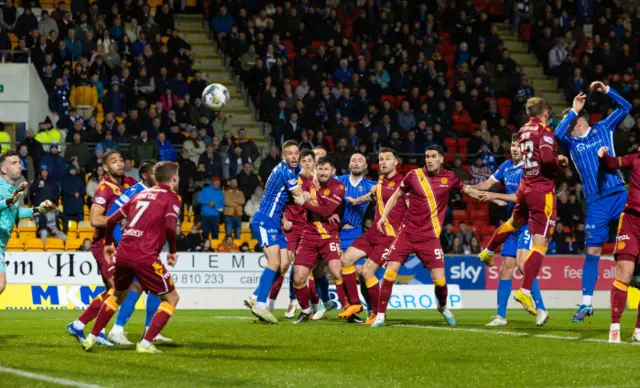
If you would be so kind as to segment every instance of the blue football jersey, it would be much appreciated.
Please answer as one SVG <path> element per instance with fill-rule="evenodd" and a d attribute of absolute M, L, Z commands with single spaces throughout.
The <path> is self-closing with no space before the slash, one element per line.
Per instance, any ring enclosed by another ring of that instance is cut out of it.
<path fill-rule="evenodd" d="M 121 208 L 131 199 L 138 193 L 148 188 L 142 182 L 138 182 L 138 183 L 130 187 L 123 192 L 114 202 L 107 212 L 107 216 L 110 216 L 116 212 Z M 122 231 L 119 223 L 114 229 L 113 235 L 115 243 L 119 243 L 122 237 Z"/>
<path fill-rule="evenodd" d="M 335 178 L 345 186 L 345 198 L 348 197 L 357 198 L 362 196 L 369 192 L 371 188 L 376 186 L 376 182 L 363 178 L 355 185 L 351 182 L 350 174 L 339 176 Z M 356 206 L 353 205 L 347 201 L 344 201 L 343 214 L 341 218 L 341 223 L 360 228 L 362 225 L 363 218 L 369 202 L 365 202 Z"/>
<path fill-rule="evenodd" d="M 522 161 L 516 165 L 514 165 L 512 160 L 507 160 L 501 164 L 494 174 L 490 177 L 495 181 L 504 184 L 506 194 L 516 194 L 524 173 Z M 508 203 L 508 212 L 510 216 L 515 204 L 516 203 Z"/>
<path fill-rule="evenodd" d="M 257 212 L 253 218 L 274 219 L 279 223 L 285 208 L 290 198 L 290 192 L 300 187 L 298 183 L 298 174 L 300 170 L 299 166 L 295 169 L 289 166 L 285 161 L 281 161 L 273 170 L 270 175 L 265 186 L 264 193 Z"/>
<path fill-rule="evenodd" d="M 555 129 L 555 135 L 568 150 L 580 176 L 584 192 L 587 199 L 592 199 L 604 194 L 624 189 L 624 182 L 619 172 L 608 172 L 599 168 L 600 165 L 597 150 L 606 145 L 609 149 L 608 155 L 616 157 L 613 142 L 613 132 L 627 116 L 632 106 L 612 88 L 606 94 L 613 99 L 617 105 L 617 109 L 609 116 L 590 127 L 587 133 L 581 137 L 572 137 L 568 129 L 577 116 L 576 112 L 572 109 L 563 119 Z"/>

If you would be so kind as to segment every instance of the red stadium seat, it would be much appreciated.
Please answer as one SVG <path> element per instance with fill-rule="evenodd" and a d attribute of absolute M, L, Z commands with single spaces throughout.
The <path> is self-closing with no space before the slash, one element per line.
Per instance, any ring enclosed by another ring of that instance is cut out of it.
<path fill-rule="evenodd" d="M 469 138 L 461 137 L 457 139 L 458 145 L 461 147 L 466 147 L 470 139 Z"/>
<path fill-rule="evenodd" d="M 529 24 L 521 24 L 520 27 L 520 39 L 525 42 L 526 42 L 530 41 L 531 35 L 531 25 Z"/>
<path fill-rule="evenodd" d="M 396 97 L 395 102 L 397 107 L 400 108 L 402 103 L 406 98 L 406 96 L 402 95 L 400 95 Z"/>
<path fill-rule="evenodd" d="M 453 138 L 446 138 L 445 141 L 445 143 L 449 148 L 457 146 L 457 140 Z"/>

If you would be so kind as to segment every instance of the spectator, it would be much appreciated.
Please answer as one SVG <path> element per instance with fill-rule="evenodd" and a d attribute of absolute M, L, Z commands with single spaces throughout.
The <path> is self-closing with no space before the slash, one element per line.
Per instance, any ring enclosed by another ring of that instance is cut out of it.
<path fill-rule="evenodd" d="M 198 194 L 197 202 L 201 205 L 202 225 L 203 234 L 205 239 L 208 239 L 210 234 L 212 239 L 219 239 L 219 219 L 220 215 L 225 209 L 225 197 L 220 188 L 220 178 L 216 176 L 211 179 L 211 184 L 204 187 L 202 191 Z"/>
<path fill-rule="evenodd" d="M 444 225 L 442 234 L 440 235 L 440 239 L 441 245 L 445 254 L 450 253 L 452 247 L 453 241 L 456 236 L 453 232 L 453 225 L 449 223 Z"/>
<path fill-rule="evenodd" d="M 244 163 L 249 161 L 242 158 L 242 149 L 239 145 L 231 146 L 228 154 L 226 159 L 223 165 L 223 176 L 225 180 L 229 180 L 231 178 L 235 178 L 238 174 L 238 172 L 242 170 Z"/>
<path fill-rule="evenodd" d="M 91 244 L 91 239 L 87 238 L 85 238 L 82 243 L 79 249 L 78 248 L 78 252 L 91 252 L 91 248 L 92 242 Z"/>
<path fill-rule="evenodd" d="M 274 146 L 270 148 L 270 153 L 262 160 L 260 164 L 259 175 L 262 182 L 266 182 L 273 169 L 281 162 L 281 157 L 279 153 L 279 148 Z"/>
<path fill-rule="evenodd" d="M 49 93 L 49 109 L 54 112 L 58 114 L 59 117 L 63 117 L 68 113 L 69 105 L 69 91 L 68 87 L 64 83 L 63 78 L 56 78 L 54 89 Z"/>
<path fill-rule="evenodd" d="M 79 61 L 82 56 L 82 44 L 75 36 L 75 29 L 72 28 L 68 30 L 67 35 L 64 39 L 66 46 L 70 51 L 72 55 L 72 61 Z"/>
<path fill-rule="evenodd" d="M 49 172 L 47 167 L 44 164 L 40 169 L 39 177 L 32 183 L 29 191 L 33 198 L 32 203 L 40 204 L 46 200 L 50 200 L 54 203 L 58 202 L 59 193 L 58 184 L 49 176 Z"/>
<path fill-rule="evenodd" d="M 465 254 L 465 251 L 460 239 L 461 238 L 456 237 L 454 239 L 450 249 L 450 254 L 456 254 L 460 255 L 461 254 Z"/>
<path fill-rule="evenodd" d="M 189 247 L 189 251 L 194 252 L 192 251 L 197 251 L 198 247 L 202 246 L 204 240 L 202 235 L 202 231 L 200 225 L 196 223 L 192 227 L 191 231 L 187 237 Z"/>
<path fill-rule="evenodd" d="M 122 116 L 126 111 L 126 104 L 125 95 L 120 89 L 120 83 L 117 77 L 113 76 L 111 82 L 111 90 L 107 96 L 106 95 L 103 101 L 103 105 L 105 113 L 114 113 L 115 116 Z"/>
<path fill-rule="evenodd" d="M 224 133 L 227 132 L 233 133 L 232 125 L 230 117 L 227 117 L 224 111 L 220 111 L 217 116 L 212 125 L 213 136 L 223 137 Z M 202 119 L 201 122 L 202 124 Z"/>
<path fill-rule="evenodd" d="M 27 146 L 22 143 L 19 147 L 19 152 L 22 174 L 24 178 L 25 178 L 27 182 L 32 182 L 35 178 L 35 163 L 33 158 L 29 155 Z"/>
<path fill-rule="evenodd" d="M 220 7 L 218 15 L 212 20 L 211 25 L 212 30 L 217 34 L 218 40 L 219 42 L 223 42 L 228 34 L 231 32 L 231 28 L 234 24 L 234 20 L 232 16 L 228 12 L 227 7 L 223 5 Z"/>
<path fill-rule="evenodd" d="M 411 111 L 409 102 L 403 100 L 401 110 L 398 115 L 398 123 L 399 127 L 406 131 L 410 130 L 416 126 L 416 120 L 413 112 Z"/>
<path fill-rule="evenodd" d="M 239 249 L 239 251 L 243 253 L 250 252 L 250 248 L 248 243 L 246 241 L 242 243 Z"/>
<path fill-rule="evenodd" d="M 187 237 L 182 231 L 181 225 L 177 225 L 176 228 L 176 246 L 177 252 L 188 252 L 189 250 L 188 238 Z"/>
<path fill-rule="evenodd" d="M 158 160 L 159 156 L 159 150 L 158 143 L 148 137 L 147 131 L 144 128 L 140 133 L 139 138 L 134 141 L 131 145 L 130 155 L 133 160 L 135 165 L 139 166 L 142 161 L 147 159 Z"/>
<path fill-rule="evenodd" d="M 53 143 L 50 147 L 50 153 L 45 155 L 42 159 L 42 163 L 47 167 L 49 177 L 51 178 L 51 181 L 58 185 L 60 185 L 64 176 L 67 171 L 66 164 L 63 158 L 58 152 L 58 145 Z M 57 203 L 57 200 L 52 202 Z"/>
<path fill-rule="evenodd" d="M 42 241 L 45 246 L 47 238 L 51 236 L 66 241 L 66 236 L 60 229 L 60 224 L 62 221 L 59 210 L 54 211 L 46 213 L 38 217 L 38 233 Z"/>
<path fill-rule="evenodd" d="M 58 26 L 55 20 L 51 18 L 46 10 L 42 10 L 38 28 L 39 34 L 46 37 L 49 36 L 51 31 L 55 31 L 59 36 L 59 31 Z"/>
<path fill-rule="evenodd" d="M 478 158 L 482 158 L 484 166 L 488 168 L 492 172 L 497 169 L 497 163 L 495 155 L 489 150 L 489 146 L 486 142 L 482 142 L 481 145 L 480 150 L 476 156 Z"/>
<path fill-rule="evenodd" d="M 469 247 L 470 249 L 470 253 L 476 255 L 474 254 L 479 254 L 482 250 L 482 248 L 479 243 L 478 239 L 474 236 L 473 238 L 472 236 L 471 242 Z"/>
<path fill-rule="evenodd" d="M 85 170 L 91 157 L 91 155 L 88 146 L 83 142 L 81 142 L 81 134 L 77 132 L 73 134 L 73 143 L 67 146 L 65 152 L 65 163 L 71 163 L 74 158 L 76 159 L 81 170 Z"/>
<path fill-rule="evenodd" d="M 84 220 L 84 213 L 83 209 L 84 205 L 84 197 L 86 194 L 86 189 L 83 175 L 78 175 L 79 172 L 77 168 L 73 163 L 68 166 L 68 174 L 65 176 L 62 187 L 63 221 L 63 230 L 65 234 L 68 232 L 68 224 L 71 219 L 78 222 Z"/>
<path fill-rule="evenodd" d="M 260 181 L 257 175 L 254 172 L 252 163 L 244 163 L 243 168 L 237 176 L 238 186 L 240 190 L 243 194 L 244 198 L 251 198 L 254 193 L 256 188 L 260 186 Z"/>
<path fill-rule="evenodd" d="M 196 248 L 196 251 L 199 252 L 215 252 L 211 245 L 211 241 L 207 239 L 205 239 L 204 241 L 203 239 L 202 245 Z"/>
<path fill-rule="evenodd" d="M 87 204 L 88 207 L 91 208 L 95 195 L 98 186 L 104 176 L 104 172 L 103 168 L 100 164 L 95 171 L 94 169 L 89 175 L 89 176 L 86 188 L 87 198 L 88 199 Z"/>
<path fill-rule="evenodd" d="M 259 207 L 264 191 L 261 186 L 257 186 L 254 191 L 250 198 L 246 203 L 244 207 L 244 211 L 245 215 L 249 216 L 249 224 L 257 211 Z"/>
<path fill-rule="evenodd" d="M 186 150 L 188 152 L 189 158 L 196 165 L 199 161 L 200 157 L 205 151 L 206 147 L 203 141 L 197 132 L 193 127 L 189 132 L 189 138 L 184 142 L 183 146 L 183 150 Z"/>
<path fill-rule="evenodd" d="M 15 32 L 18 37 L 25 37 L 30 34 L 34 30 L 38 30 L 39 26 L 38 20 L 31 10 L 31 7 L 25 5 L 22 15 L 19 16 L 16 22 Z"/>
<path fill-rule="evenodd" d="M 475 164 L 471 168 L 470 172 L 471 178 L 471 184 L 477 184 L 486 180 L 492 175 L 492 171 L 484 165 L 484 160 L 480 157 L 475 158 Z"/>
<path fill-rule="evenodd" d="M 241 128 L 238 132 L 238 144 L 242 150 L 242 156 L 243 160 L 246 160 L 253 164 L 259 158 L 260 154 L 259 150 L 256 144 L 251 140 L 247 136 L 247 132 L 245 128 Z"/>
<path fill-rule="evenodd" d="M 238 246 L 234 244 L 234 240 L 232 236 L 226 236 L 223 243 L 220 244 L 217 249 L 217 252 L 230 253 L 235 252 L 239 252 L 239 250 Z"/>
<path fill-rule="evenodd" d="M 229 186 L 224 193 L 224 198 L 225 208 L 224 208 L 226 236 L 228 237 L 233 234 L 236 239 L 240 239 L 242 222 L 243 206 L 245 203 L 245 198 L 243 192 L 238 189 L 238 181 L 233 177 L 229 182 Z"/>
<path fill-rule="evenodd" d="M 565 62 L 568 56 L 568 53 L 564 39 L 565 38 L 558 38 L 556 41 L 556 45 L 549 51 L 548 58 L 548 70 L 549 74 L 555 77 L 559 77 L 565 74 Z"/>
<path fill-rule="evenodd" d="M 170 141 L 166 139 L 166 135 L 162 132 L 157 135 L 157 147 L 159 152 L 158 161 L 175 161 L 177 158 L 176 150 Z"/>
<path fill-rule="evenodd" d="M 194 77 L 189 84 L 189 93 L 192 100 L 200 99 L 204 90 L 207 86 L 207 82 L 201 77 L 201 71 L 195 70 Z"/>
<path fill-rule="evenodd" d="M 4 8 L 2 9 L 2 13 L 0 13 L 0 22 L 1 26 L 11 32 L 14 32 L 18 18 L 17 14 L 17 10 L 14 5 L 12 0 L 6 0 L 4 3 Z"/>
<path fill-rule="evenodd" d="M 189 155 L 187 151 L 183 149 L 178 160 L 179 168 L 179 175 L 180 179 L 178 192 L 182 199 L 182 209 L 192 205 L 193 195 L 195 188 L 195 183 L 201 179 L 194 162 L 189 159 Z M 180 215 L 182 220 L 184 217 L 184 210 Z"/>

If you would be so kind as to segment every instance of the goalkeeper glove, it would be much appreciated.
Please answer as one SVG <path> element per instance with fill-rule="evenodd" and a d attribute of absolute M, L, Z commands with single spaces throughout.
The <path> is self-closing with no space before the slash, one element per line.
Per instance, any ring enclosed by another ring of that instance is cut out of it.
<path fill-rule="evenodd" d="M 34 208 L 34 216 L 54 211 L 56 210 L 56 206 L 53 202 L 49 200 L 46 200 L 39 205 L 39 206 Z"/>
<path fill-rule="evenodd" d="M 26 190 L 28 186 L 28 182 L 23 182 L 15 188 L 14 192 L 13 192 L 12 196 L 5 201 L 7 207 L 11 207 L 14 204 L 19 201 L 22 196 L 26 193 Z"/>

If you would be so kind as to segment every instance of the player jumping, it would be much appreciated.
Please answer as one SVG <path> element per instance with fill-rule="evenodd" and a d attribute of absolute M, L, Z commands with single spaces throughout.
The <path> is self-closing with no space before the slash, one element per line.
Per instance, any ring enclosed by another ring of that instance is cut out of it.
<path fill-rule="evenodd" d="M 107 324 L 125 298 L 134 278 L 138 280 L 143 289 L 160 297 L 162 301 L 153 317 L 152 321 L 141 342 L 137 344 L 137 352 L 142 353 L 161 353 L 152 343 L 171 317 L 180 299 L 172 279 L 158 256 L 167 242 L 169 246 L 167 263 L 173 266 L 177 263 L 176 242 L 176 228 L 181 206 L 180 198 L 175 192 L 179 185 L 178 164 L 174 162 L 161 162 L 155 166 L 155 175 L 158 185 L 137 195 L 109 218 L 106 227 L 106 238 L 104 250 L 104 257 L 107 262 L 115 267 L 114 282 L 114 293 L 108 296 L 102 305 L 91 333 L 82 343 L 84 351 L 90 351 L 97 342 L 100 332 Z M 116 225 L 124 219 L 129 220 L 124 230 L 121 242 L 116 250 L 113 245 L 113 231 Z"/>
<path fill-rule="evenodd" d="M 613 89 L 596 80 L 591 85 L 591 90 L 601 92 L 611 97 L 617 105 L 617 109 L 605 119 L 589 127 L 588 116 L 582 112 L 587 97 L 583 92 L 574 98 L 572 109 L 568 110 L 565 116 L 555 130 L 555 135 L 568 150 L 580 176 L 586 200 L 586 215 L 585 224 L 587 253 L 582 272 L 582 301 L 577 312 L 572 318 L 572 322 L 582 322 L 586 316 L 593 316 L 592 297 L 598 277 L 598 263 L 602 250 L 602 245 L 609 240 L 609 225 L 620 218 L 620 214 L 624 211 L 627 195 L 623 180 L 618 171 L 607 172 L 599 169 L 599 162 L 596 156 L 598 149 L 602 146 L 606 146 L 610 156 L 615 157 L 612 134 L 629 113 L 631 105 Z"/>
<path fill-rule="evenodd" d="M 361 269 L 370 300 L 370 310 L 369 317 L 365 323 L 371 325 L 375 320 L 378 309 L 380 289 L 375 272 L 384 265 L 383 257 L 400 230 L 406 207 L 404 201 L 401 205 L 395 206 L 389 215 L 385 228 L 382 232 L 375 227 L 371 228 L 350 245 L 342 258 L 343 268 L 349 268 L 363 258 L 367 258 Z M 346 200 L 354 206 L 367 202 L 375 202 L 375 210 L 374 225 L 378 222 L 389 199 L 399 188 L 404 176 L 396 171 L 399 161 L 396 151 L 390 148 L 382 147 L 379 152 L 378 157 L 380 178 L 374 189 L 357 198 L 347 197 Z M 356 279 L 343 278 L 345 284 Z"/>
<path fill-rule="evenodd" d="M 110 341 L 116 344 L 123 345 L 134 345 L 127 338 L 124 328 L 134 311 L 137 303 L 142 293 L 142 288 L 138 282 L 134 282 L 125 300 L 120 307 L 115 323 L 107 336 Z M 155 177 L 153 173 L 154 166 L 157 162 L 154 160 L 145 160 L 140 163 L 139 173 L 142 180 L 126 190 L 114 203 L 108 211 L 108 216 L 113 215 L 138 193 L 156 185 Z M 160 303 L 160 299 L 154 294 L 148 293 L 146 301 L 146 315 L 145 332 L 151 324 L 152 319 Z M 117 224 L 115 228 L 113 237 L 116 244 L 119 244 L 122 237 L 121 225 Z M 159 342 L 172 342 L 171 339 L 158 334 L 154 341 Z"/>
<path fill-rule="evenodd" d="M 257 237 L 267 259 L 267 265 L 260 278 L 259 284 L 255 292 L 256 302 L 251 298 L 244 303 L 250 306 L 253 314 L 266 322 L 277 324 L 278 320 L 273 315 L 267 304 L 267 299 L 276 276 L 283 276 L 289 268 L 289 256 L 285 239 L 281 224 L 282 216 L 289 199 L 289 192 L 298 197 L 302 194 L 298 181 L 298 168 L 299 147 L 295 141 L 286 141 L 282 148 L 282 155 L 283 159 L 274 169 L 268 179 L 265 188 L 258 210 L 252 220 L 251 227 L 253 232 Z"/>
<path fill-rule="evenodd" d="M 25 194 L 28 184 L 25 182 L 21 184 L 16 183 L 22 178 L 20 158 L 19 153 L 12 151 L 8 151 L 0 155 L 0 198 L 0 294 L 5 290 L 7 281 L 4 257 L 4 252 L 9 240 L 16 222 L 16 218 L 27 218 L 36 217 L 40 214 L 56 210 L 55 204 L 48 200 L 41 203 L 38 207 L 32 208 L 25 208 L 20 206 L 20 199 Z"/>
<path fill-rule="evenodd" d="M 444 156 L 442 147 L 436 145 L 428 146 L 425 152 L 425 167 L 412 170 L 403 179 L 399 188 L 388 200 L 376 225 L 380 233 L 385 233 L 389 223 L 389 218 L 398 201 L 406 195 L 409 203 L 402 222 L 402 228 L 388 250 L 383 257 L 388 263 L 380 289 L 380 298 L 377 315 L 372 327 L 384 326 L 386 312 L 398 271 L 410 254 L 414 253 L 422 262 L 424 267 L 429 269 L 435 288 L 435 294 L 438 301 L 438 310 L 443 316 L 447 324 L 456 325 L 456 319 L 447 306 L 448 289 L 445 278 L 444 255 L 439 239 L 451 190 L 456 189 L 474 198 L 478 198 L 479 193 L 470 186 L 464 185 L 454 173 L 443 168 Z"/>
<path fill-rule="evenodd" d="M 529 253 L 531 238 L 528 225 L 524 225 L 507 239 L 503 245 L 500 253 L 502 260 L 500 267 L 500 279 L 498 284 L 497 301 L 498 310 L 496 317 L 486 326 L 507 326 L 506 313 L 508 301 L 511 293 L 513 273 L 516 266 L 522 273 L 525 259 Z M 517 200 L 515 195 L 522 179 L 523 173 L 523 160 L 518 141 L 518 134 L 513 134 L 510 152 L 513 159 L 505 161 L 489 179 L 472 187 L 486 193 L 481 193 L 481 199 L 489 201 L 495 200 L 509 202 L 508 211 L 510 215 Z M 544 305 L 537 279 L 534 279 L 531 291 L 538 310 L 536 325 L 541 326 L 547 322 L 549 316 Z M 502 183 L 505 188 L 506 194 L 488 192 L 496 183 Z"/>
<path fill-rule="evenodd" d="M 339 213 L 345 190 L 344 186 L 337 180 L 332 178 L 335 171 L 335 167 L 332 157 L 322 157 L 316 165 L 316 172 L 320 187 L 316 188 L 311 180 L 304 181 L 302 189 L 305 195 L 294 198 L 297 204 L 303 206 L 307 211 L 307 222 L 295 256 L 294 269 L 294 286 L 296 290 L 296 295 L 302 311 L 293 323 L 300 323 L 308 321 L 311 317 L 310 294 L 307 279 L 311 271 L 316 265 L 324 271 L 324 264 L 328 265 L 329 271 L 333 277 L 340 300 L 343 305 L 359 303 L 357 286 L 347 291 L 343 287 L 340 258 L 342 252 L 338 232 L 338 225 L 329 220 Z M 323 259 L 322 263 L 317 261 L 319 257 Z"/>
<path fill-rule="evenodd" d="M 532 314 L 537 315 L 536 307 L 531 293 L 532 287 L 540 268 L 556 223 L 556 207 L 555 177 L 562 172 L 568 163 L 568 158 L 557 155 L 557 146 L 551 128 L 546 124 L 550 116 L 550 109 L 547 102 L 541 98 L 535 97 L 527 100 L 526 107 L 530 120 L 519 130 L 519 144 L 523 159 L 524 176 L 516 193 L 518 201 L 513 210 L 511 218 L 497 229 L 485 249 L 478 256 L 479 260 L 492 267 L 494 251 L 522 226 L 528 223 L 533 242 L 533 246 L 524 262 L 524 277 L 521 288 L 517 291 L 514 297 L 525 309 Z"/>
<path fill-rule="evenodd" d="M 90 223 L 95 229 L 91 249 L 104 283 L 106 291 L 96 297 L 79 317 L 67 326 L 67 332 L 81 341 L 85 340 L 84 328 L 88 323 L 95 319 L 104 301 L 112 294 L 114 265 L 105 261 L 104 251 L 105 230 L 108 218 L 108 211 L 122 193 L 122 192 L 137 183 L 134 179 L 124 175 L 124 161 L 122 156 L 118 151 L 112 150 L 104 154 L 102 161 L 105 174 L 96 191 L 94 202 L 90 211 Z M 113 346 L 107 339 L 103 332 L 99 334 L 98 342 L 104 345 Z"/>

